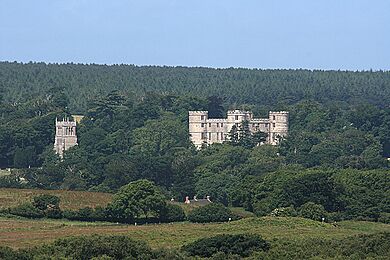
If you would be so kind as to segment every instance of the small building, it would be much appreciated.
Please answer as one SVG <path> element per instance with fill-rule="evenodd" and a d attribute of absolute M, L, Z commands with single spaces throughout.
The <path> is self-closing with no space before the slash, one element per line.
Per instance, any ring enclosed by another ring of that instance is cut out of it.
<path fill-rule="evenodd" d="M 209 145 L 215 143 L 222 143 L 229 139 L 229 134 L 233 126 L 236 126 L 238 130 L 244 121 L 247 121 L 251 132 L 256 132 L 260 131 L 268 134 L 266 144 L 277 145 L 280 139 L 288 135 L 288 122 L 289 112 L 285 111 L 274 112 L 270 110 L 268 118 L 254 118 L 252 112 L 240 110 L 229 110 L 227 113 L 227 118 L 219 119 L 208 118 L 208 111 L 189 111 L 189 131 L 191 140 L 196 147 L 200 148 L 204 145 Z"/>
<path fill-rule="evenodd" d="M 65 118 L 61 121 L 58 121 L 56 117 L 56 125 L 55 123 L 56 130 L 54 146 L 55 153 L 56 152 L 62 159 L 63 155 L 64 151 L 65 151 L 74 146 L 78 144 L 77 142 L 76 127 L 76 122 L 74 121 L 70 121 L 69 118 Z"/>

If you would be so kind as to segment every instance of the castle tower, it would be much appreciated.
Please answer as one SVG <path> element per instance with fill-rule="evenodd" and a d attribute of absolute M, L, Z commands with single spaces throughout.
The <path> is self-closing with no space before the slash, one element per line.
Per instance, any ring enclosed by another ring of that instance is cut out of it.
<path fill-rule="evenodd" d="M 227 129 L 229 133 L 232 128 L 234 124 L 237 128 L 238 129 L 240 128 L 243 121 L 249 121 L 253 119 L 253 113 L 249 111 L 237 110 L 229 110 L 227 113 Z"/>
<path fill-rule="evenodd" d="M 277 145 L 279 142 L 280 138 L 287 136 L 288 132 L 288 122 L 289 112 L 285 111 L 275 112 L 270 111 L 269 114 L 269 120 L 270 124 L 269 129 L 268 143 L 272 144 L 273 145 Z"/>
<path fill-rule="evenodd" d="M 69 121 L 69 118 L 58 121 L 56 117 L 56 131 L 54 147 L 55 152 L 62 158 L 63 156 L 63 152 L 76 145 L 77 145 L 76 125 L 76 121 Z"/>
<path fill-rule="evenodd" d="M 201 148 L 203 144 L 207 143 L 207 129 L 208 111 L 189 111 L 189 127 L 190 139 L 197 148 Z"/>

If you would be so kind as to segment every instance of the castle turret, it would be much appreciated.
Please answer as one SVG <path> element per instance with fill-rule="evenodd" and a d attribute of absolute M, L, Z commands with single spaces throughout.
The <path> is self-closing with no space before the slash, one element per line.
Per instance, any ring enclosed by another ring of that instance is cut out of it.
<path fill-rule="evenodd" d="M 207 143 L 207 129 L 208 111 L 189 111 L 189 130 L 190 138 L 194 145 L 199 148 L 205 143 Z"/>
<path fill-rule="evenodd" d="M 270 131 L 269 129 L 268 143 L 275 145 L 279 143 L 280 139 L 286 137 L 288 133 L 288 121 L 289 113 L 286 111 L 274 112 L 270 111 L 269 113 Z"/>
<path fill-rule="evenodd" d="M 69 121 L 69 118 L 58 121 L 56 117 L 56 131 L 54 147 L 55 152 L 61 157 L 63 157 L 63 152 L 76 145 L 77 145 L 76 125 L 76 121 Z"/>

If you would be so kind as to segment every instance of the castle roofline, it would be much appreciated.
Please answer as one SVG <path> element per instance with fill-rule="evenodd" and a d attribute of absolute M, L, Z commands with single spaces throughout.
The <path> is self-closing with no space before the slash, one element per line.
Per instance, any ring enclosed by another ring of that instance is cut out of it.
<path fill-rule="evenodd" d="M 289 112 L 287 111 L 269 111 L 269 114 L 289 114 Z"/>
<path fill-rule="evenodd" d="M 209 122 L 227 122 L 227 119 L 223 118 L 210 118 L 206 121 Z"/>
<path fill-rule="evenodd" d="M 252 114 L 252 112 L 250 111 L 236 109 L 234 110 L 228 110 L 227 114 Z"/>
<path fill-rule="evenodd" d="M 195 115 L 204 114 L 208 114 L 208 111 L 189 111 L 189 115 Z"/>
<path fill-rule="evenodd" d="M 269 122 L 269 118 L 254 118 L 249 121 L 251 122 Z"/>

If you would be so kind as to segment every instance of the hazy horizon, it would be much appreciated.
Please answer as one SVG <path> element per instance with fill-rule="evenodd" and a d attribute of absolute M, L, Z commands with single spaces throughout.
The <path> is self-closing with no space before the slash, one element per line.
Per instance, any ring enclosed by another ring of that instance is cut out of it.
<path fill-rule="evenodd" d="M 19 1 L 3 0 L 0 12 L 0 60 L 4 61 L 31 62 L 97 64 L 103 65 L 124 64 L 142 66 L 197 67 L 218 68 L 281 69 L 335 70 L 350 71 L 390 71 L 390 37 L 387 33 L 390 29 L 390 1 L 338 0 L 319 1 L 299 0 L 257 1 L 251 0 L 240 2 L 228 0 L 222 2 L 202 0 L 195 2 L 185 2 L 177 0 L 114 1 L 70 0 L 66 1 L 56 0 Z"/>

